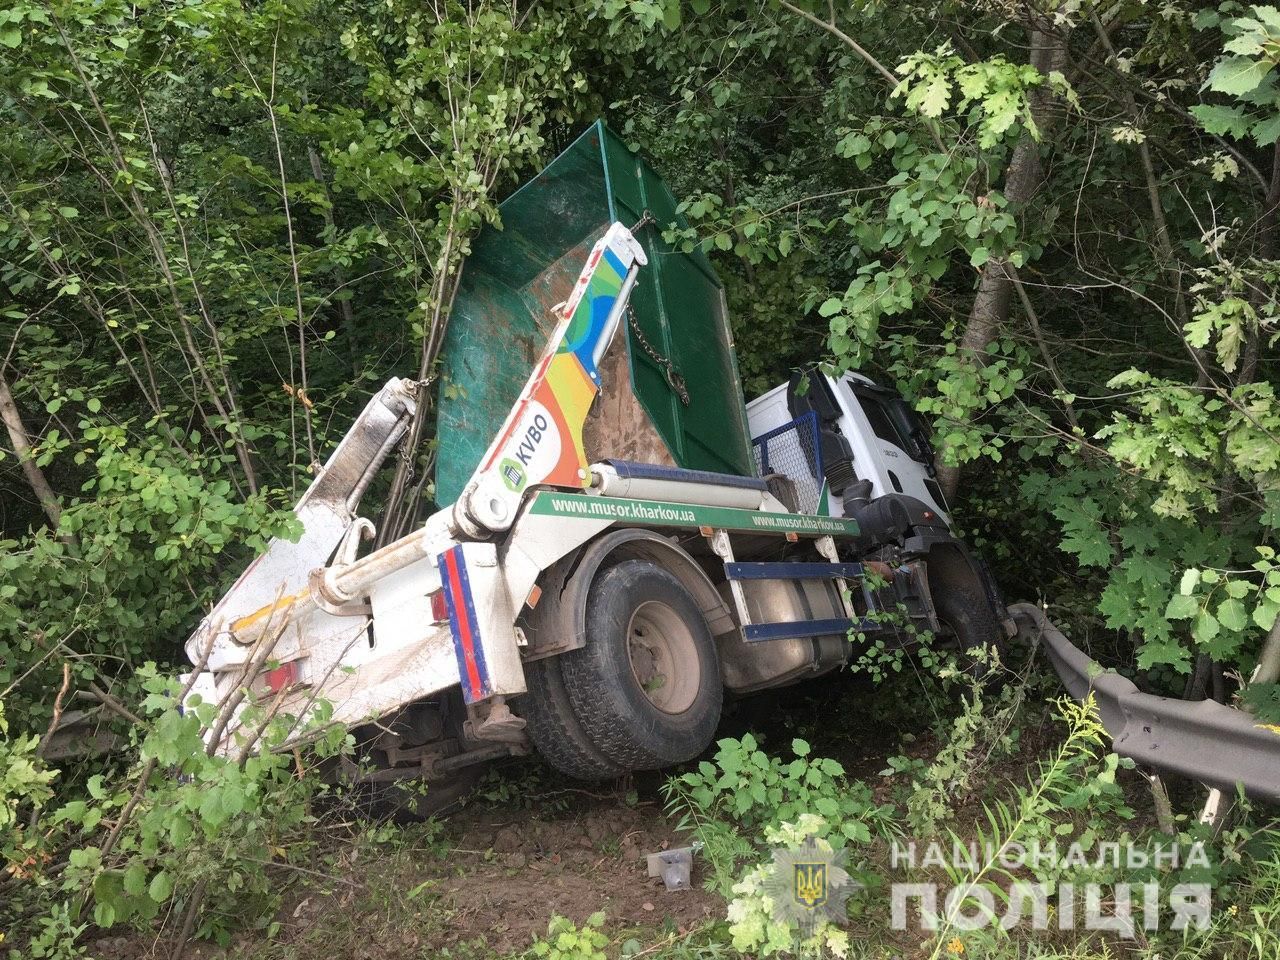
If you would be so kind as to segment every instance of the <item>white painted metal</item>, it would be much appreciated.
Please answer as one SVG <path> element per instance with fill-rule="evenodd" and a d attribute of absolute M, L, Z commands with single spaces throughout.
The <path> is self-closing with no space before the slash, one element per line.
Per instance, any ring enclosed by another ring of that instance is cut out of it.
<path fill-rule="evenodd" d="M 949 525 L 949 517 L 943 504 L 937 502 L 925 483 L 929 476 L 927 468 L 911 458 L 907 451 L 888 439 L 877 436 L 860 399 L 854 392 L 852 384 L 858 381 L 872 385 L 872 380 L 857 374 L 849 374 L 838 380 L 828 378 L 842 412 L 841 420 L 845 435 L 850 441 L 855 453 L 855 469 L 859 477 L 871 480 L 874 489 L 873 497 L 898 492 L 914 498 L 928 505 Z M 897 490 L 893 484 L 890 471 L 903 489 Z"/>
<path fill-rule="evenodd" d="M 750 625 L 752 621 L 747 601 L 744 584 L 739 579 L 727 580 L 737 614 L 738 624 L 742 627 Z M 727 531 L 720 529 L 714 531 L 709 541 L 712 551 L 726 564 L 734 562 L 734 555 L 730 538 Z"/>
<path fill-rule="evenodd" d="M 393 379 L 371 400 L 293 510 L 304 530 L 297 542 L 275 538 L 264 553 L 255 559 L 189 638 L 185 649 L 191 662 L 197 662 L 211 639 L 214 645 L 209 668 L 220 669 L 244 661 L 244 651 L 235 648 L 248 640 L 238 640 L 239 626 L 264 625 L 273 610 L 281 612 L 301 602 L 306 595 L 310 570 L 325 563 L 353 522 L 361 494 L 391 448 L 403 434 L 415 408 L 414 387 L 408 381 Z"/>

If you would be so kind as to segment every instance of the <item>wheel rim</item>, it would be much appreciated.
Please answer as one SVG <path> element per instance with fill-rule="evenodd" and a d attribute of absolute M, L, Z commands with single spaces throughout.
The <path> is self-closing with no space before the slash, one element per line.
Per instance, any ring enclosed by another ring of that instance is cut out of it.
<path fill-rule="evenodd" d="M 632 675 L 647 699 L 660 711 L 670 714 L 682 713 L 692 707 L 697 697 L 701 679 L 701 666 L 693 633 L 674 609 L 659 601 L 647 601 L 635 609 L 627 626 L 627 648 Z"/>

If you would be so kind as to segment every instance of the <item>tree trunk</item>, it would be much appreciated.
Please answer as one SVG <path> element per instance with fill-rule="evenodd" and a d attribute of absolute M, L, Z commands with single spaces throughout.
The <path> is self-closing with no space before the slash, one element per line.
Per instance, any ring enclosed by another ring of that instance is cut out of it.
<path fill-rule="evenodd" d="M 984 267 L 961 343 L 961 355 L 980 365 L 984 362 L 985 350 L 995 339 L 1008 318 L 1014 290 L 1012 272 L 1006 260 L 993 257 Z M 1030 200 L 1042 183 L 1044 176 L 1039 154 L 1040 142 L 1025 132 L 1015 148 L 1005 175 L 1004 196 L 1015 212 Z M 1028 25 L 1031 44 L 1030 64 L 1043 74 L 1060 69 L 1065 60 L 1066 36 L 1054 31 L 1053 26 Z M 1032 96 L 1031 112 L 1042 137 L 1051 128 L 1058 115 L 1056 100 L 1048 90 L 1041 90 Z M 960 466 L 943 464 L 938 467 L 938 480 L 947 500 L 953 499 L 959 489 Z"/>
<path fill-rule="evenodd" d="M 33 458 L 29 438 L 4 373 L 0 369 L 0 416 L 7 430 L 13 447 L 27 481 L 40 503 L 55 532 L 60 524 L 61 511 L 60 504 L 42 471 Z"/>

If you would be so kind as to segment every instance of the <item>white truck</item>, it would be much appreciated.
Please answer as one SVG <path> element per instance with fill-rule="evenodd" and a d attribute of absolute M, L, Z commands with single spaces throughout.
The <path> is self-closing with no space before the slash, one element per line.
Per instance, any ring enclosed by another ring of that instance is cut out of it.
<path fill-rule="evenodd" d="M 360 503 L 423 400 L 414 384 L 394 378 L 370 401 L 294 509 L 305 531 L 297 542 L 277 540 L 253 562 L 186 642 L 197 671 L 190 695 L 226 707 L 209 737 L 234 752 L 246 705 L 260 701 L 285 714 L 302 714 L 319 698 L 356 731 L 364 764 L 347 772 L 366 781 L 445 780 L 495 757 L 534 751 L 572 778 L 597 779 L 689 761 L 712 743 L 725 698 L 837 671 L 877 631 L 908 645 L 924 630 L 961 651 L 998 648 L 1014 629 L 989 575 L 949 528 L 926 429 L 901 397 L 858 376 L 806 371 L 743 407 L 720 287 L 703 259 L 671 249 L 653 224 L 679 220 L 673 199 L 650 170 L 599 124 L 503 206 L 504 229 L 478 241 L 445 349 L 444 394 L 438 414 L 441 495 L 453 475 L 456 495 L 407 535 L 372 551 L 361 548 L 376 532 Z"/>

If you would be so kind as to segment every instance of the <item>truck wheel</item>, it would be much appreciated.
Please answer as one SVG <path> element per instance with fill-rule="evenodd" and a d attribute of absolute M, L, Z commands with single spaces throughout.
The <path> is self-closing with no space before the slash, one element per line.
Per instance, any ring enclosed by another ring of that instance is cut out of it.
<path fill-rule="evenodd" d="M 564 682 L 576 714 L 589 737 L 607 758 L 629 770 L 656 769 L 686 761 L 700 754 L 712 740 L 719 721 L 723 696 L 717 651 L 698 603 L 674 575 L 652 562 L 630 559 L 602 571 L 590 587 L 586 612 L 586 647 L 561 655 Z"/>
<path fill-rule="evenodd" d="M 624 768 L 607 758 L 593 742 L 574 713 L 562 674 L 561 657 L 551 657 L 524 664 L 528 691 L 512 704 L 526 721 L 526 730 L 538 752 L 551 766 L 576 779 L 591 781 L 612 779 L 625 772 Z"/>
<path fill-rule="evenodd" d="M 456 771 L 447 778 L 436 781 L 409 780 L 367 784 L 368 794 L 363 810 L 370 819 L 392 822 L 404 826 L 422 822 L 432 817 L 447 815 L 461 807 L 478 783 L 484 770 L 481 765 Z"/>
<path fill-rule="evenodd" d="M 1002 665 L 1007 663 L 1007 651 L 1003 628 L 981 586 L 970 581 L 952 582 L 933 596 L 937 618 L 947 631 L 940 639 L 940 646 L 955 653 L 960 668 L 970 677 L 985 684 L 997 686 L 1001 675 L 1000 668 L 995 661 Z M 978 658 L 967 652 L 976 648 L 988 650 L 988 661 Z"/>

